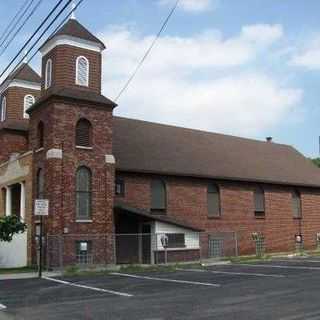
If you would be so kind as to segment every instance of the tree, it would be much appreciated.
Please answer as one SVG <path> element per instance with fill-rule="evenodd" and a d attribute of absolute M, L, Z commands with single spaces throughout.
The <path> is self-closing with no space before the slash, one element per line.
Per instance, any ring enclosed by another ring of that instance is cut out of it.
<path fill-rule="evenodd" d="M 19 218 L 16 216 L 7 216 L 5 217 L 0 217 L 0 241 L 3 241 L 8 242 L 12 241 L 14 235 L 17 234 L 22 233 L 26 230 L 27 226 L 25 223 L 21 222 Z"/>
<path fill-rule="evenodd" d="M 315 158 L 313 159 L 310 160 L 317 166 L 320 167 L 320 158 Z"/>

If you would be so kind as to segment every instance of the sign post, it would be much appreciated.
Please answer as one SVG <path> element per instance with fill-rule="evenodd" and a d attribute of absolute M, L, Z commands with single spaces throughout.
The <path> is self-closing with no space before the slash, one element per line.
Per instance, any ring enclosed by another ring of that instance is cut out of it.
<path fill-rule="evenodd" d="M 34 212 L 35 216 L 40 216 L 40 223 L 39 242 L 39 260 L 38 273 L 38 277 L 41 278 L 42 277 L 43 257 L 42 258 L 43 250 L 43 218 L 44 216 L 48 216 L 49 212 L 49 200 L 42 199 L 39 199 L 35 200 L 35 210 Z"/>
<path fill-rule="evenodd" d="M 164 257 L 165 263 L 166 265 L 168 261 L 166 260 L 168 260 L 167 257 L 167 251 L 169 239 L 167 235 L 165 234 L 164 233 L 161 237 L 161 243 L 164 249 Z"/>

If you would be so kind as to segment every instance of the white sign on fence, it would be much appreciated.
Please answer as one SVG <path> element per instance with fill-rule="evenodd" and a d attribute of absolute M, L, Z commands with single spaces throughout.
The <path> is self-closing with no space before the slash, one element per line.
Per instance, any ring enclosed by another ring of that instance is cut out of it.
<path fill-rule="evenodd" d="M 49 212 L 49 200 L 41 199 L 42 200 L 39 199 L 35 200 L 35 215 L 38 216 L 48 216 Z"/>

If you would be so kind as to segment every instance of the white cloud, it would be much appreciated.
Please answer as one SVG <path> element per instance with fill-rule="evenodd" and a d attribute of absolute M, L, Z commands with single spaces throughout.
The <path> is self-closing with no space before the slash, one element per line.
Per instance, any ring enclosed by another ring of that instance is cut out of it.
<path fill-rule="evenodd" d="M 191 37 L 162 37 L 128 89 L 119 102 L 117 114 L 149 120 L 208 130 L 244 135 L 253 135 L 278 124 L 290 114 L 302 99 L 302 91 L 289 87 L 278 80 L 257 71 L 247 71 L 260 53 L 261 50 L 270 50 L 270 45 L 282 36 L 282 26 L 245 26 L 238 36 L 224 40 L 220 33 L 211 31 Z M 113 29 L 107 31 L 102 37 L 109 47 L 104 58 L 104 93 L 109 97 L 114 98 L 130 75 L 153 38 L 149 37 L 138 36 L 127 29 Z"/>
<path fill-rule="evenodd" d="M 190 12 L 202 12 L 211 9 L 216 8 L 218 4 L 218 0 L 180 0 L 179 7 L 184 10 Z M 161 5 L 169 5 L 173 4 L 176 0 L 160 0 L 157 2 Z"/>
<path fill-rule="evenodd" d="M 319 70 L 320 68 L 320 36 L 318 36 L 308 43 L 307 44 L 304 48 L 299 51 L 301 52 L 294 54 L 290 62 L 291 65 L 303 67 L 309 70 Z"/>

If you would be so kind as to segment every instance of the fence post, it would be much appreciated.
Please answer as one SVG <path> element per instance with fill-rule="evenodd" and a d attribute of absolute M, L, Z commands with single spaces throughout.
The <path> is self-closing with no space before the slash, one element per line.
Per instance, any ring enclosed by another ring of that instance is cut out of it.
<path fill-rule="evenodd" d="M 237 232 L 234 232 L 235 247 L 235 256 L 238 257 L 239 255 L 238 240 L 238 236 Z"/>

